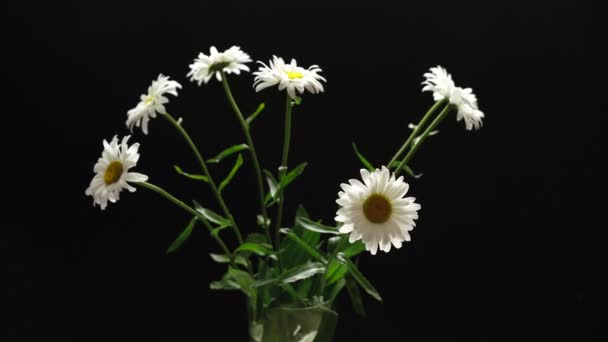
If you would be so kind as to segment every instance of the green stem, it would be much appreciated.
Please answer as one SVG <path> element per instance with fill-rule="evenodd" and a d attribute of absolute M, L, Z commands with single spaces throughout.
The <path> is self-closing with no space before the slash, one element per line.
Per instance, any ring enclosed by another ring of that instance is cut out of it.
<path fill-rule="evenodd" d="M 210 224 L 204 216 L 200 213 L 172 195 L 165 190 L 157 186 L 147 182 L 140 182 L 135 184 L 158 193 L 194 216 L 202 222 L 210 232 L 210 234 L 213 229 Z M 233 259 L 233 256 L 222 239 L 218 235 L 211 234 L 212 236 L 217 242 L 225 253 Z"/>
<path fill-rule="evenodd" d="M 251 157 L 255 171 L 258 185 L 259 199 L 260 210 L 264 219 L 263 223 L 269 243 L 272 243 L 269 230 L 268 217 L 264 199 L 265 194 L 262 173 L 254 143 L 250 133 L 249 126 L 246 121 L 232 94 L 225 72 L 221 71 L 222 81 L 223 87 L 229 102 L 233 110 L 234 111 L 241 126 L 251 153 Z"/>
<path fill-rule="evenodd" d="M 170 114 L 167 113 L 163 115 L 180 133 L 187 142 L 197 159 L 204 173 L 207 177 L 208 181 L 217 200 L 224 213 L 231 222 L 232 228 L 236 235 L 239 244 L 243 244 L 243 240 L 240 231 L 234 218 L 230 212 L 209 171 L 205 161 L 200 152 L 192 140 L 189 135 L 185 130 Z"/>
<path fill-rule="evenodd" d="M 426 123 L 433 115 L 446 101 L 445 99 L 436 102 L 426 113 L 412 132 L 405 142 L 398 151 L 393 157 L 386 167 L 391 168 L 393 163 L 395 163 L 397 160 L 403 153 L 418 134 Z"/>
<path fill-rule="evenodd" d="M 431 123 L 425 130 L 420 137 L 417 143 L 413 145 L 405 157 L 398 166 L 395 170 L 395 174 L 398 174 L 401 169 L 405 166 L 414 155 L 429 135 L 439 124 L 454 107 L 448 103 L 442 111 Z"/>
<path fill-rule="evenodd" d="M 291 136 L 291 129 L 292 107 L 291 99 L 287 93 L 286 99 L 285 122 L 284 133 L 284 137 L 282 159 L 281 165 L 279 169 L 279 180 L 279 184 L 287 171 L 287 164 L 288 160 Z M 275 230 L 275 245 L 279 247 L 280 239 L 280 232 L 282 221 L 283 211 L 285 199 L 285 190 L 283 189 L 279 194 L 278 206 Z"/>

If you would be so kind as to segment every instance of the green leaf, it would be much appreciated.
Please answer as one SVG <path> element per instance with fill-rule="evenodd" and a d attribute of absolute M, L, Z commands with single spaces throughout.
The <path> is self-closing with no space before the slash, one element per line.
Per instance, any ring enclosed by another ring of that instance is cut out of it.
<path fill-rule="evenodd" d="M 226 264 L 231 262 L 230 257 L 228 254 L 218 254 L 210 253 L 211 258 L 216 262 L 219 263 L 226 263 Z M 235 263 L 243 266 L 247 266 L 247 262 L 245 258 L 239 255 L 235 255 Z"/>
<path fill-rule="evenodd" d="M 226 224 L 225 224 L 223 225 L 222 225 L 212 229 L 212 230 L 210 233 L 210 235 L 215 237 L 219 237 L 219 233 L 223 230 L 231 226 Z"/>
<path fill-rule="evenodd" d="M 283 177 L 279 180 L 279 183 L 277 191 L 280 191 L 284 189 L 290 184 L 299 176 L 303 173 L 304 170 L 307 165 L 307 163 L 302 163 L 289 172 Z"/>
<path fill-rule="evenodd" d="M 311 260 L 311 256 L 309 252 L 291 239 L 285 237 L 280 244 L 280 250 L 282 251 L 280 260 L 280 265 L 282 269 L 290 269 Z M 291 231 L 294 235 L 298 237 L 307 245 L 319 251 L 318 244 L 321 236 L 319 233 L 305 229 L 294 219 L 294 225 Z M 296 218 L 301 217 L 308 218 L 308 214 L 301 204 L 296 211 Z"/>
<path fill-rule="evenodd" d="M 340 236 L 335 236 L 328 238 L 327 243 L 327 251 L 330 252 L 334 252 L 339 247 L 342 242 L 342 239 L 347 235 L 338 235 Z"/>
<path fill-rule="evenodd" d="M 305 264 L 288 271 L 281 276 L 280 282 L 284 284 L 288 283 L 292 283 L 301 280 L 309 278 L 317 274 L 325 272 L 325 268 L 324 264 L 317 262 L 311 262 L 306 264 Z"/>
<path fill-rule="evenodd" d="M 292 106 L 295 105 L 300 105 L 302 102 L 302 98 L 298 96 L 297 96 L 293 99 L 292 100 Z"/>
<path fill-rule="evenodd" d="M 265 245 L 270 246 L 270 243 L 265 235 L 260 233 L 249 233 L 246 237 L 246 242 L 251 242 Z"/>
<path fill-rule="evenodd" d="M 306 209 L 305 209 L 303 205 L 299 205 L 296 211 L 296 219 L 297 217 L 309 219 L 310 218 L 308 213 Z"/>
<path fill-rule="evenodd" d="M 220 184 L 218 189 L 220 193 L 221 193 L 223 189 L 227 186 L 234 177 L 240 168 L 242 166 L 243 162 L 242 154 L 239 154 L 235 163 L 232 169 L 228 175 Z"/>
<path fill-rule="evenodd" d="M 345 257 L 350 258 L 359 254 L 365 251 L 365 245 L 359 240 L 351 244 L 343 250 L 342 251 Z"/>
<path fill-rule="evenodd" d="M 177 250 L 190 236 L 192 232 L 196 222 L 197 218 L 195 217 L 190 220 L 190 221 L 186 228 L 180 234 L 171 244 L 168 248 L 166 252 L 167 253 L 171 253 Z"/>
<path fill-rule="evenodd" d="M 329 291 L 326 299 L 328 303 L 329 302 L 333 302 L 344 287 L 346 283 L 345 279 L 341 279 L 333 285 Z M 326 284 L 327 287 L 330 284 Z"/>
<path fill-rule="evenodd" d="M 346 277 L 345 282 L 347 289 L 354 311 L 361 316 L 365 317 L 366 315 L 365 311 L 359 288 L 357 284 L 352 277 Z"/>
<path fill-rule="evenodd" d="M 348 271 L 347 267 L 335 259 L 332 259 L 329 263 L 327 269 L 326 276 L 325 274 L 326 280 L 326 285 L 330 285 L 344 278 L 344 277 Z"/>
<path fill-rule="evenodd" d="M 260 103 L 260 104 L 254 113 L 247 117 L 246 120 L 247 125 L 250 125 L 253 120 L 265 109 L 265 103 Z"/>
<path fill-rule="evenodd" d="M 209 284 L 211 290 L 240 290 L 240 286 L 239 285 L 236 281 L 229 279 L 224 278 L 218 281 L 214 281 Z"/>
<path fill-rule="evenodd" d="M 406 164 L 403 166 L 403 170 L 411 177 L 415 179 L 417 179 L 423 176 L 423 173 L 417 174 Z M 401 162 L 402 161 L 397 160 L 391 164 L 392 165 L 390 166 L 395 168 L 399 166 Z"/>
<path fill-rule="evenodd" d="M 240 290 L 250 297 L 255 294 L 255 290 L 252 287 L 254 280 L 252 276 L 247 272 L 233 268 L 229 268 L 227 273 L 224 274 L 223 278 L 219 281 L 215 281 L 210 283 L 210 289 L 217 290 Z"/>
<path fill-rule="evenodd" d="M 339 235 L 341 234 L 336 227 L 334 227 L 326 226 L 303 217 L 297 217 L 296 222 L 306 229 L 320 233 Z"/>
<path fill-rule="evenodd" d="M 316 262 L 310 262 L 303 265 L 300 265 L 287 271 L 283 273 L 277 277 L 273 278 L 256 281 L 252 286 L 254 288 L 260 287 L 276 283 L 283 284 L 287 284 L 299 281 L 305 279 L 309 278 L 317 274 L 325 272 L 325 267 L 322 263 Z"/>
<path fill-rule="evenodd" d="M 207 163 L 218 163 L 223 159 L 228 156 L 241 151 L 249 149 L 248 145 L 244 144 L 239 144 L 230 147 L 226 149 L 221 152 L 216 156 L 215 157 L 208 160 L 207 159 Z"/>
<path fill-rule="evenodd" d="M 212 222 L 221 226 L 231 226 L 231 221 L 226 218 L 223 217 L 209 209 L 202 207 L 198 202 L 194 201 L 193 201 L 195 208 L 195 210 L 202 214 L 206 219 Z"/>
<path fill-rule="evenodd" d="M 301 296 L 299 294 L 294 288 L 291 284 L 280 284 L 281 288 L 290 296 L 292 301 L 304 303 L 307 300 Z"/>
<path fill-rule="evenodd" d="M 304 298 L 308 298 L 312 295 L 309 295 L 313 286 L 314 280 L 316 279 L 312 278 L 310 278 L 301 281 L 296 284 L 295 283 L 296 291 L 299 297 Z"/>
<path fill-rule="evenodd" d="M 174 164 L 174 169 L 175 169 L 177 173 L 188 178 L 201 181 L 208 182 L 208 178 L 206 176 L 198 174 L 191 174 L 183 171 L 179 166 L 175 165 Z"/>
<path fill-rule="evenodd" d="M 371 163 L 359 152 L 357 148 L 355 143 L 353 141 L 352 145 L 355 153 L 358 158 L 365 167 L 370 171 L 374 171 L 375 169 Z"/>
<path fill-rule="evenodd" d="M 246 252 L 252 252 L 258 255 L 262 256 L 273 253 L 272 252 L 267 244 L 265 245 L 253 242 L 246 242 L 242 244 L 235 250 L 235 253 Z"/>
<path fill-rule="evenodd" d="M 278 184 L 276 180 L 270 171 L 266 170 L 263 170 L 264 174 L 266 175 L 266 179 L 269 187 L 269 194 L 267 194 L 267 198 L 269 195 L 269 197 L 275 199 L 278 188 Z M 269 198 L 265 199 L 268 200 L 268 199 Z"/>
<path fill-rule="evenodd" d="M 302 163 L 289 172 L 280 179 L 277 186 L 276 191 L 273 192 L 271 188 L 271 193 L 266 195 L 265 202 L 268 206 L 272 205 L 276 201 L 271 201 L 271 199 L 277 200 L 278 196 L 277 195 L 293 182 L 297 177 L 301 175 L 308 163 Z M 269 173 L 268 171 L 267 177 Z"/>
<path fill-rule="evenodd" d="M 347 267 L 349 272 L 352 276 L 363 289 L 370 295 L 378 301 L 382 301 L 382 299 L 378 292 L 351 261 L 341 253 L 338 253 L 336 257 L 343 264 Z"/>
<path fill-rule="evenodd" d="M 315 259 L 323 263 L 323 264 L 327 264 L 327 260 L 314 248 L 294 234 L 292 231 L 286 228 L 284 228 L 280 230 L 281 233 L 286 234 L 288 238 L 289 238 L 302 248 Z"/>

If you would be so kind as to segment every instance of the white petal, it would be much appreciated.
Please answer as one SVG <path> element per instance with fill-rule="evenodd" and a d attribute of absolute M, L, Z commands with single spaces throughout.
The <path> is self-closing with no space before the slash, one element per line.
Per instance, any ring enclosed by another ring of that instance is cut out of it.
<path fill-rule="evenodd" d="M 349 233 L 353 231 L 354 225 L 351 223 L 347 224 L 345 224 L 340 227 L 339 232 L 342 233 Z"/>

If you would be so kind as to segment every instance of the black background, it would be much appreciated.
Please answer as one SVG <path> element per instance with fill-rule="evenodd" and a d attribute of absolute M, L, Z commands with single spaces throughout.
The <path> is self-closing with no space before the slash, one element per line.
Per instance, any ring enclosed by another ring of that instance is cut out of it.
<path fill-rule="evenodd" d="M 200 87 L 186 80 L 189 65 L 199 52 L 215 45 L 221 50 L 238 44 L 256 60 L 268 60 L 273 54 L 298 60 L 302 65 L 320 64 L 328 81 L 323 95 L 304 95 L 303 105 L 295 109 L 290 166 L 309 161 L 304 177 L 290 188 L 287 205 L 288 223 L 300 202 L 316 217 L 332 223 L 338 184 L 356 176 L 360 167 L 350 148 L 353 140 L 376 165 L 387 161 L 409 133 L 407 124 L 416 120 L 432 103 L 431 94 L 419 92 L 423 72 L 438 64 L 445 66 L 460 86 L 473 87 L 486 116 L 482 130 L 469 133 L 452 115 L 423 147 L 411 166 L 425 177 L 411 181 L 411 192 L 423 206 L 412 242 L 400 250 L 361 257 L 361 268 L 382 294 L 384 304 L 366 298 L 368 318 L 355 316 L 345 295 L 338 300 L 340 317 L 336 340 L 454 340 L 488 341 L 565 336 L 587 341 L 602 335 L 606 323 L 603 251 L 606 240 L 600 237 L 605 181 L 598 168 L 605 153 L 601 130 L 606 121 L 597 82 L 601 30 L 599 7 L 580 1 L 534 2 L 419 2 L 351 4 L 259 3 L 218 5 L 206 2 L 73 2 L 9 5 L 2 22 L 4 70 L 9 91 L 3 94 L 5 155 L 2 171 L 9 190 L 0 248 L 5 300 L 8 341 L 61 339 L 79 341 L 168 339 L 183 341 L 246 340 L 244 299 L 239 293 L 210 291 L 207 283 L 220 277 L 222 269 L 207 257 L 216 247 L 201 228 L 178 253 L 166 255 L 164 251 L 190 218 L 160 197 L 143 189 L 128 195 L 102 213 L 85 194 L 103 139 L 127 134 L 126 115 L 159 72 L 169 75 L 185 87 L 168 106 L 171 113 L 182 118 L 207 157 L 244 139 L 217 81 Z M 197 167 L 186 145 L 163 119 L 152 120 L 148 137 L 136 130 L 132 141 L 141 142 L 138 170 L 183 199 L 197 198 L 216 209 L 208 189 L 174 174 L 172 164 L 192 171 Z M 261 100 L 268 108 L 254 123 L 253 134 L 264 166 L 275 169 L 281 154 L 284 95 L 272 88 L 255 95 L 250 74 L 230 78 L 235 95 L 245 112 L 252 112 Z M 247 231 L 253 231 L 257 205 L 250 163 L 226 192 L 226 198 Z M 211 171 L 221 176 L 228 164 Z"/>

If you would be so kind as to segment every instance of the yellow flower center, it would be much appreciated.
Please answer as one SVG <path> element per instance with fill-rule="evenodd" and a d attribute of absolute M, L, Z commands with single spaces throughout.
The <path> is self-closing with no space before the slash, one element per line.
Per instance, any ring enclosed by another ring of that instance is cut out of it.
<path fill-rule="evenodd" d="M 144 104 L 147 104 L 145 105 L 152 103 L 154 101 L 154 97 L 152 96 L 148 96 L 144 102 Z"/>
<path fill-rule="evenodd" d="M 119 180 L 121 176 L 123 171 L 123 167 L 122 163 L 118 161 L 113 161 L 107 168 L 104 174 L 104 180 L 107 186 L 108 185 L 113 184 Z"/>
<path fill-rule="evenodd" d="M 392 206 L 388 198 L 381 194 L 373 194 L 366 199 L 363 205 L 363 210 L 364 214 L 369 221 L 373 223 L 383 223 L 387 221 L 390 217 L 392 212 Z"/>
<path fill-rule="evenodd" d="M 287 71 L 286 73 L 289 79 L 299 79 L 303 78 L 303 74 L 301 72 L 295 71 Z"/>

